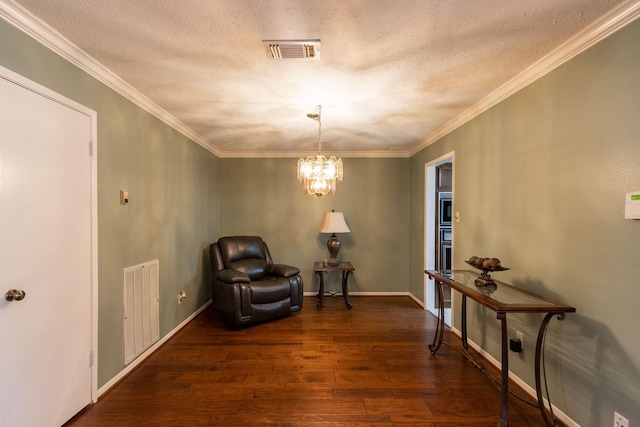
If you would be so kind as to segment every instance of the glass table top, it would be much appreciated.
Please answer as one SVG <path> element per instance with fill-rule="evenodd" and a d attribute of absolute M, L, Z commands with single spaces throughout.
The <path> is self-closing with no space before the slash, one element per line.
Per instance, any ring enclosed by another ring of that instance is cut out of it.
<path fill-rule="evenodd" d="M 480 271 L 458 270 L 431 270 L 425 272 L 431 277 L 470 297 L 484 305 L 497 311 L 540 312 L 556 311 L 561 312 L 572 312 L 576 309 L 564 304 L 494 279 L 495 284 L 486 285 L 476 284 L 476 280 L 480 275 Z"/>

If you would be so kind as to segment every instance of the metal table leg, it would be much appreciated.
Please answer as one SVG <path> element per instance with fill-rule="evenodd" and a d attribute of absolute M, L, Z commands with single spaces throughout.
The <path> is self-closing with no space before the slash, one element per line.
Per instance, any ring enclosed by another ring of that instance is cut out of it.
<path fill-rule="evenodd" d="M 556 425 L 554 419 L 549 418 L 543 399 L 541 385 L 541 366 L 542 346 L 547 326 L 553 316 L 558 316 L 558 320 L 562 321 L 565 317 L 565 313 L 548 313 L 544 318 L 541 324 L 536 344 L 535 361 L 536 392 L 538 403 L 538 407 L 541 413 L 547 427 L 552 427 Z"/>
<path fill-rule="evenodd" d="M 320 283 L 319 284 L 319 291 L 317 295 L 316 296 L 318 301 L 317 302 L 317 309 L 319 310 L 323 308 L 324 288 L 324 275 L 322 271 L 315 272 L 317 273 L 315 274 L 319 276 Z"/>
<path fill-rule="evenodd" d="M 443 299 L 442 283 L 437 280 L 435 280 L 436 287 L 438 292 L 438 296 L 440 303 L 438 314 L 438 320 L 437 324 L 436 333 L 433 343 L 428 346 L 432 354 L 436 353 L 442 344 L 444 331 L 444 304 L 442 303 Z"/>
<path fill-rule="evenodd" d="M 463 294 L 462 297 L 462 301 L 461 324 L 462 322 L 461 329 L 461 334 L 462 344 L 465 351 L 468 351 L 468 347 L 467 322 L 467 308 L 466 310 L 467 302 L 467 296 Z"/>
<path fill-rule="evenodd" d="M 502 336 L 501 339 L 502 343 L 501 370 L 502 375 L 501 390 L 501 405 L 499 426 L 504 427 L 508 426 L 508 415 L 509 377 L 509 367 L 508 358 L 509 354 L 507 322 L 507 318 L 506 313 L 498 313 L 497 316 L 501 321 Z"/>
<path fill-rule="evenodd" d="M 348 309 L 352 309 L 352 304 L 351 304 L 348 292 L 348 278 L 351 271 L 343 271 L 342 280 L 342 290 L 346 305 Z"/>

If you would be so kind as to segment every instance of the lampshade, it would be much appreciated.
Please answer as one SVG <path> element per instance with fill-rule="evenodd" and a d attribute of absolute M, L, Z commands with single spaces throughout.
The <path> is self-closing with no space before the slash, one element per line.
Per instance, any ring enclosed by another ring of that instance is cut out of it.
<path fill-rule="evenodd" d="M 319 233 L 333 233 L 326 244 L 330 254 L 330 257 L 328 261 L 328 266 L 335 266 L 339 265 L 338 256 L 341 244 L 335 233 L 349 233 L 350 230 L 346 223 L 342 212 L 336 212 L 332 210 L 331 212 L 324 212 L 321 223 L 318 229 Z"/>
<path fill-rule="evenodd" d="M 331 212 L 324 212 L 321 223 L 319 227 L 318 231 L 322 233 L 349 233 L 350 230 L 345 221 L 344 217 L 343 212 L 336 212 L 332 210 Z"/>

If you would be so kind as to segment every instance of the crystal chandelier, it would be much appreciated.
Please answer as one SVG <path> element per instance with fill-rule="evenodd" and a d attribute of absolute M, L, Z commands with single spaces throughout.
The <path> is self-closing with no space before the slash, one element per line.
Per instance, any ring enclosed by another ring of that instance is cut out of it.
<path fill-rule="evenodd" d="M 321 106 L 319 105 L 316 113 L 307 114 L 307 117 L 317 121 L 319 129 L 318 134 L 318 154 L 315 156 L 310 156 L 306 158 L 300 158 L 298 162 L 297 173 L 298 181 L 303 183 L 304 187 L 304 193 L 316 197 L 321 197 L 329 194 L 334 195 L 336 190 L 336 183 L 342 181 L 343 175 L 343 160 L 334 156 L 327 158 L 321 154 Z"/>

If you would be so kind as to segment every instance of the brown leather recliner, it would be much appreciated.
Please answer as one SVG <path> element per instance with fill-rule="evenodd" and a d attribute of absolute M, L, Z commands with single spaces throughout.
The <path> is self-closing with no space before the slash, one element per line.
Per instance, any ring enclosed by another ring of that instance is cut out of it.
<path fill-rule="evenodd" d="M 213 276 L 213 306 L 227 323 L 234 325 L 242 325 L 272 320 L 301 310 L 303 303 L 303 281 L 298 268 L 282 264 L 274 264 L 266 243 L 259 236 L 233 236 L 220 238 L 217 242 L 210 245 L 210 254 Z"/>

